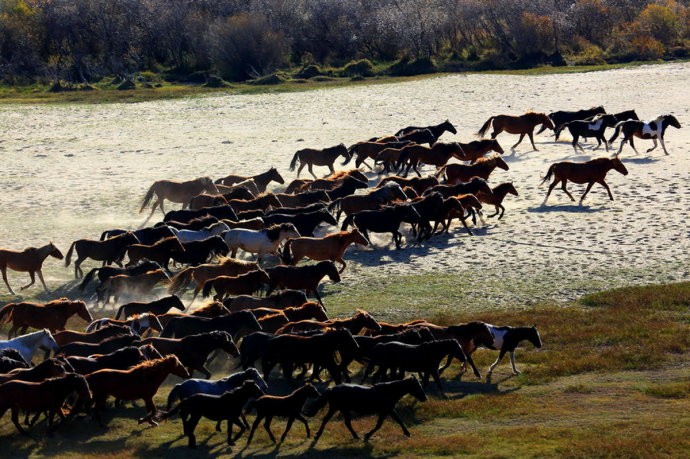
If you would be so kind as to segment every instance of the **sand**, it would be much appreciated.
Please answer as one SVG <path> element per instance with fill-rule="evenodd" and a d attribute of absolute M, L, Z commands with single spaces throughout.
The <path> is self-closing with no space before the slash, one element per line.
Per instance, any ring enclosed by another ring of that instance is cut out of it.
<path fill-rule="evenodd" d="M 156 180 L 259 173 L 275 165 L 288 182 L 296 176 L 287 167 L 296 149 L 354 142 L 394 132 L 403 126 L 435 124 L 449 118 L 457 127 L 458 135 L 443 134 L 442 141 L 468 141 L 490 115 L 583 108 L 602 104 L 610 113 L 634 108 L 643 120 L 672 112 L 684 126 L 680 131 L 670 127 L 666 135 L 669 157 L 660 150 L 644 153 L 652 141 L 637 141 L 639 156 L 626 146 L 621 156 L 630 173 L 627 177 L 611 171 L 607 179 L 616 201 L 610 202 L 603 188 L 595 186 L 581 207 L 556 190 L 545 207 L 542 203 L 547 186 L 538 187 L 549 165 L 559 160 L 582 161 L 606 155 L 605 151 L 592 151 L 592 142 L 585 143 L 585 154 L 572 152 L 567 132 L 558 144 L 548 131 L 536 137 L 538 151 L 532 151 L 527 140 L 511 153 L 509 148 L 518 138 L 505 133 L 498 136 L 511 170 L 493 172 L 491 184 L 512 181 L 521 195 L 506 197 L 504 219 L 489 219 L 476 227 L 474 238 L 455 225 L 448 236 L 435 237 L 427 243 L 394 251 L 388 236 L 374 237 L 375 247 L 348 252 L 349 268 L 342 277 L 345 286 L 357 283 L 363 277 L 442 272 L 457 274 L 465 289 L 461 308 L 478 305 L 502 307 L 523 306 L 547 300 L 564 301 L 604 288 L 688 279 L 690 270 L 690 234 L 686 218 L 690 204 L 690 128 L 690 63 L 677 63 L 580 74 L 531 76 L 481 75 L 450 75 L 409 82 L 293 93 L 240 96 L 223 95 L 132 104 L 82 105 L 0 105 L 0 188 L 2 192 L 0 246 L 17 249 L 53 241 L 65 252 L 75 238 L 98 238 L 103 230 L 117 227 L 136 228 L 146 219 L 138 210 L 145 191 Z M 56 288 L 72 280 L 72 270 L 51 258 L 44 265 L 49 287 Z M 17 288 L 29 276 L 10 272 L 10 282 Z M 570 190 L 578 199 L 585 187 L 570 184 Z M 88 260 L 85 269 L 97 264 Z"/>

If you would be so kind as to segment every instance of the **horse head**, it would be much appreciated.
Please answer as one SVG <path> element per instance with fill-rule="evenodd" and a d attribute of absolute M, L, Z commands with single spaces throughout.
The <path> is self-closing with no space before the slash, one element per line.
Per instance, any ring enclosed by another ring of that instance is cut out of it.
<path fill-rule="evenodd" d="M 406 205 L 404 204 L 396 206 L 396 209 L 402 209 L 398 212 L 400 212 L 401 220 L 408 223 L 416 223 L 420 221 L 421 217 L 418 211 L 411 205 Z"/>
<path fill-rule="evenodd" d="M 504 154 L 504 150 L 503 149 L 495 138 L 490 140 L 491 149 L 496 152 L 500 154 Z"/>
<path fill-rule="evenodd" d="M 366 328 L 377 331 L 381 331 L 382 327 L 369 313 L 363 310 L 357 310 L 357 313 L 355 317 L 361 324 L 363 328 Z"/>
<path fill-rule="evenodd" d="M 350 242 L 353 243 L 360 244 L 364 246 L 368 246 L 370 243 L 359 230 L 358 228 L 353 228 L 349 233 Z"/>
<path fill-rule="evenodd" d="M 197 179 L 197 180 L 203 188 L 206 191 L 212 194 L 220 194 L 220 193 L 212 178 L 207 176 L 205 177 L 201 177 Z"/>
<path fill-rule="evenodd" d="M 333 262 L 328 260 L 324 260 L 317 264 L 326 275 L 328 275 L 329 279 L 334 282 L 337 283 L 341 281 L 341 278 L 337 269 Z"/>
<path fill-rule="evenodd" d="M 544 127 L 549 129 L 554 130 L 555 128 L 553 121 L 546 114 L 542 113 L 538 113 L 536 118 L 540 122 L 537 124 L 543 124 Z"/>
<path fill-rule="evenodd" d="M 50 241 L 48 245 L 49 252 L 48 255 L 58 259 L 58 260 L 62 260 L 64 258 L 63 255 L 59 249 Z"/>
<path fill-rule="evenodd" d="M 163 363 L 168 370 L 168 372 L 177 376 L 181 378 L 186 379 L 190 378 L 191 376 L 189 372 L 181 362 L 177 356 L 173 355 L 168 355 L 162 358 Z"/>
<path fill-rule="evenodd" d="M 275 181 L 280 184 L 284 184 L 284 178 L 283 178 L 275 167 L 271 167 L 268 172 L 269 172 L 269 178 L 274 181 Z"/>
<path fill-rule="evenodd" d="M 406 387 L 407 387 L 409 395 L 412 395 L 420 401 L 427 401 L 427 396 L 421 384 L 418 379 L 414 376 L 409 376 L 403 380 Z"/>
<path fill-rule="evenodd" d="M 628 175 L 628 171 L 624 164 L 622 162 L 618 157 L 619 156 L 615 156 L 615 157 L 610 159 L 611 163 L 613 169 L 625 176 L 626 175 Z"/>
<path fill-rule="evenodd" d="M 293 223 L 281 223 L 279 229 L 279 239 L 297 238 L 301 236 L 299 232 Z"/>
<path fill-rule="evenodd" d="M 40 333 L 41 333 L 38 344 L 40 347 L 56 352 L 59 350 L 59 346 L 54 339 L 51 333 L 48 329 L 43 329 Z"/>
<path fill-rule="evenodd" d="M 662 123 L 667 126 L 672 126 L 680 130 L 681 126 L 681 125 L 678 120 L 675 116 L 670 114 L 667 114 L 662 116 Z"/>
<path fill-rule="evenodd" d="M 251 380 L 254 382 L 264 391 L 268 390 L 268 386 L 261 374 L 256 368 L 251 367 L 247 369 L 242 372 L 246 379 Z"/>
<path fill-rule="evenodd" d="M 86 303 L 81 300 L 72 302 L 73 307 L 76 311 L 77 315 L 83 319 L 88 323 L 91 323 L 93 320 L 92 316 L 88 310 Z"/>
<path fill-rule="evenodd" d="M 326 209 L 323 209 L 319 211 L 319 212 L 322 217 L 322 221 L 329 224 L 333 226 L 336 226 L 338 222 L 337 221 L 333 215 Z"/>
<path fill-rule="evenodd" d="M 449 132 L 450 132 L 453 134 L 457 134 L 457 131 L 453 124 L 447 119 L 444 123 L 443 122 L 441 127 L 442 127 Z"/>
<path fill-rule="evenodd" d="M 216 344 L 224 351 L 231 356 L 235 358 L 239 358 L 239 351 L 232 337 L 228 332 L 222 331 L 216 331 L 211 334 Z"/>
<path fill-rule="evenodd" d="M 143 357 L 147 360 L 162 359 L 162 356 L 158 350 L 151 344 L 147 344 L 142 346 L 138 347 L 138 349 Z"/>
<path fill-rule="evenodd" d="M 505 160 L 499 156 L 494 156 L 492 159 L 497 167 L 504 170 L 509 170 L 509 167 Z"/>
<path fill-rule="evenodd" d="M 541 348 L 542 347 L 542 343 L 539 332 L 538 331 L 535 324 L 533 326 L 529 328 L 530 332 L 528 336 L 528 340 L 537 348 Z"/>

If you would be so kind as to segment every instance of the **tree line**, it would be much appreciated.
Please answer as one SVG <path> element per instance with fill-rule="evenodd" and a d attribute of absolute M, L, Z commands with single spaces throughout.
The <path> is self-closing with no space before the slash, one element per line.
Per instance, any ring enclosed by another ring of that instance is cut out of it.
<path fill-rule="evenodd" d="M 396 62 L 399 73 L 419 73 L 438 70 L 521 68 L 544 64 L 595 64 L 666 58 L 686 58 L 690 47 L 690 7 L 688 1 L 590 0 L 83 0 L 0 0 L 0 78 L 4 84 L 16 85 L 37 83 L 89 83 L 113 76 L 128 80 L 144 71 L 184 80 L 191 75 L 215 75 L 233 82 L 261 77 L 282 69 L 336 67 L 363 60 L 368 64 L 351 67 L 366 76 L 374 67 L 367 62 Z"/>

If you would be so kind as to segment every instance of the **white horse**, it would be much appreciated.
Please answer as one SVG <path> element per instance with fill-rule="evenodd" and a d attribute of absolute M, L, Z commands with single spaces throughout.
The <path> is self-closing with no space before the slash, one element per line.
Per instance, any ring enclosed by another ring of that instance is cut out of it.
<path fill-rule="evenodd" d="M 226 231 L 230 230 L 229 226 L 223 222 L 219 222 L 197 231 L 191 230 L 178 230 L 174 228 L 171 228 L 182 244 L 185 243 L 204 240 L 212 236 L 219 235 Z"/>
<path fill-rule="evenodd" d="M 108 325 L 113 324 L 129 326 L 130 330 L 135 334 L 140 336 L 148 330 L 156 330 L 160 332 L 162 330 L 162 326 L 155 314 L 147 313 L 141 313 L 143 314 L 134 315 L 129 317 L 124 321 L 107 318 L 98 319 L 92 322 L 86 327 L 85 332 L 90 333 L 98 330 Z"/>
<path fill-rule="evenodd" d="M 59 346 L 55 341 L 52 335 L 48 329 L 43 329 L 43 330 L 23 335 L 19 337 L 9 340 L 0 340 L 0 349 L 9 348 L 13 348 L 19 351 L 23 358 L 29 363 L 32 359 L 34 354 L 41 348 L 56 352 L 59 350 Z"/>
<path fill-rule="evenodd" d="M 222 234 L 224 239 L 231 251 L 231 256 L 235 258 L 238 248 L 250 253 L 257 253 L 258 257 L 257 261 L 260 263 L 264 255 L 270 253 L 275 254 L 282 242 L 287 239 L 301 237 L 293 223 L 284 223 L 279 225 L 275 225 L 263 230 L 237 229 L 232 229 Z"/>

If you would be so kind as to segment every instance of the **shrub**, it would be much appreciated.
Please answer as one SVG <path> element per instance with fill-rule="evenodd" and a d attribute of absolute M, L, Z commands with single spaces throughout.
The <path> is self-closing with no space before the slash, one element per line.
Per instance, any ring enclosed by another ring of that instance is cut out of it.
<path fill-rule="evenodd" d="M 580 51 L 571 58 L 573 65 L 599 65 L 605 63 L 604 51 L 598 46 L 590 43 L 586 44 L 583 44 Z"/>
<path fill-rule="evenodd" d="M 357 61 L 352 61 L 345 65 L 342 71 L 340 72 L 342 76 L 354 77 L 355 76 L 369 77 L 374 75 L 374 67 L 372 63 L 367 59 L 362 59 Z"/>
<path fill-rule="evenodd" d="M 389 67 L 388 71 L 391 75 L 398 76 L 409 76 L 433 73 L 437 72 L 438 69 L 434 61 L 428 57 L 418 58 L 411 61 L 408 57 L 404 57 Z"/>
<path fill-rule="evenodd" d="M 249 83 L 255 85 L 274 85 L 282 83 L 286 81 L 286 79 L 279 75 L 275 74 L 270 74 L 272 75 L 267 75 L 250 81 Z"/>
<path fill-rule="evenodd" d="M 324 75 L 320 68 L 316 65 L 308 65 L 304 67 L 294 75 L 296 78 L 307 79 L 322 75 Z"/>

